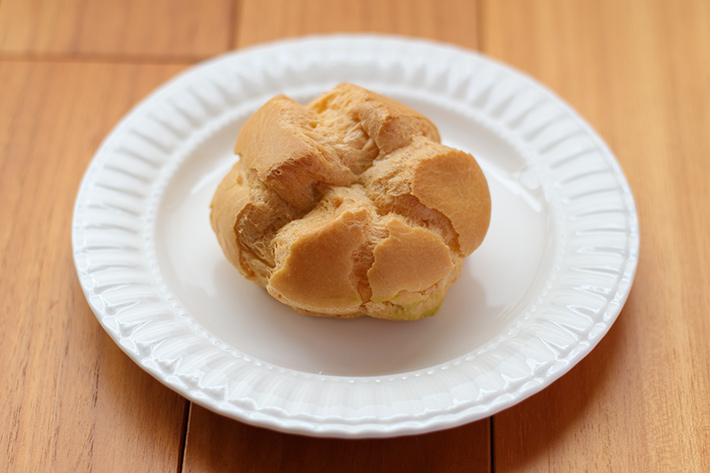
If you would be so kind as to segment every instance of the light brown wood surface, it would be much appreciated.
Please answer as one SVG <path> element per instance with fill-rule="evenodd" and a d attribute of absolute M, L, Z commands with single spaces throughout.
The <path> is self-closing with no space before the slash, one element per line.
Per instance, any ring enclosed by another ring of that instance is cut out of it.
<path fill-rule="evenodd" d="M 70 239 L 73 202 L 82 174 L 99 142 L 131 105 L 160 83 L 179 71 L 184 66 L 0 61 L 0 82 L 4 88 L 0 110 L 0 245 L 2 282 L 0 300 L 0 364 L 3 368 L 0 389 L 3 407 L 0 411 L 0 471 L 32 472 L 37 471 L 145 471 L 174 471 L 180 462 L 187 402 L 158 383 L 127 358 L 97 324 L 87 304 L 74 272 Z"/>
<path fill-rule="evenodd" d="M 70 56 L 80 56 L 96 60 L 100 58 L 115 60 L 117 56 L 128 57 L 134 60 L 147 59 L 157 62 L 178 58 L 184 61 L 192 61 L 224 51 L 232 42 L 232 20 L 236 4 L 230 0 L 87 0 L 1 0 L 0 5 L 0 51 L 22 57 L 33 57 L 66 59 Z"/>
<path fill-rule="evenodd" d="M 710 471 L 710 216 L 707 177 L 710 173 L 710 2 L 699 0 L 592 0 L 366 1 L 212 0 L 206 1 L 0 0 L 0 367 L 0 426 L 0 471 L 315 472 L 347 471 L 408 472 Z M 124 113 L 150 90 L 198 60 L 234 48 L 285 37 L 340 31 L 369 31 L 427 37 L 481 50 L 534 76 L 564 98 L 584 116 L 615 151 L 635 194 L 641 226 L 641 252 L 635 283 L 626 306 L 610 332 L 587 358 L 549 388 L 496 416 L 448 431 L 397 439 L 371 440 L 314 439 L 268 431 L 223 418 L 191 403 L 161 385 L 128 359 L 101 329 L 85 301 L 73 267 L 70 237 L 73 202 L 82 175 L 98 144 Z"/>
<path fill-rule="evenodd" d="M 415 0 L 363 0 L 357 1 L 333 0 L 240 0 L 236 15 L 235 47 L 242 47 L 255 43 L 305 35 L 351 32 L 392 34 L 423 37 L 454 43 L 476 49 L 478 37 L 478 3 L 474 0 Z"/>

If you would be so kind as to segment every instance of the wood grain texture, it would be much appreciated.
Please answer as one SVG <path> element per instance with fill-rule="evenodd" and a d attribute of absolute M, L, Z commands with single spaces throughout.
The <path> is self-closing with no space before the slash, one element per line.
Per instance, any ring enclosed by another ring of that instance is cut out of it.
<path fill-rule="evenodd" d="M 223 52 L 229 48 L 232 29 L 233 0 L 120 0 L 1 0 L 0 5 L 0 51 L 30 56 L 55 55 L 61 56 L 72 55 L 130 56 L 147 57 L 157 60 L 174 57 L 187 58 L 200 58 Z"/>
<path fill-rule="evenodd" d="M 470 0 L 365 0 L 361 1 L 343 0 L 304 0 L 300 1 L 278 0 L 241 0 L 237 11 L 236 46 L 241 47 L 256 43 L 301 35 L 352 32 L 371 32 L 423 37 L 448 42 L 475 49 L 477 45 L 477 2 Z"/>
<path fill-rule="evenodd" d="M 133 103 L 161 82 L 179 71 L 182 66 L 149 66 L 73 64 L 0 61 L 0 81 L 3 85 L 0 108 L 0 272 L 3 281 L 0 287 L 0 367 L 0 397 L 4 402 L 0 415 L 0 471 L 176 471 L 180 460 L 186 401 L 150 377 L 121 352 L 96 321 L 82 293 L 73 264 L 70 235 L 74 200 L 81 176 L 102 138 Z"/>
<path fill-rule="evenodd" d="M 495 471 L 665 471 L 710 472 L 710 360 L 707 341 L 710 337 L 710 274 L 707 236 L 710 232 L 706 177 L 710 171 L 710 3 L 703 1 L 562 1 L 488 0 L 482 5 L 482 45 L 484 52 L 508 62 L 540 79 L 578 109 L 610 144 L 625 171 L 635 195 L 641 225 L 641 251 L 636 279 L 628 302 L 610 333 L 584 361 L 549 389 L 494 418 Z"/>
<path fill-rule="evenodd" d="M 322 439 L 283 434 L 250 426 L 224 418 L 193 404 L 191 409 L 184 467 L 185 473 L 236 471 L 243 473 L 299 472 L 320 473 L 399 472 L 416 473 L 447 472 L 451 473 L 489 471 L 490 450 L 488 433 L 489 429 L 488 421 L 484 420 L 451 430 L 422 435 L 389 439 Z"/>

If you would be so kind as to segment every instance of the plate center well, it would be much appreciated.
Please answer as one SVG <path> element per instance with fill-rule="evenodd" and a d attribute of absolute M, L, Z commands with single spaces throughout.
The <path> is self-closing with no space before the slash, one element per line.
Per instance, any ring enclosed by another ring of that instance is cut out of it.
<path fill-rule="evenodd" d="M 437 316 L 414 322 L 396 322 L 363 318 L 351 320 L 322 319 L 302 315 L 274 300 L 261 288 L 243 278 L 223 256 L 209 222 L 209 204 L 217 185 L 236 159 L 231 151 L 241 122 L 237 122 L 210 136 L 187 156 L 168 183 L 157 212 L 155 245 L 160 270 L 172 296 L 204 331 L 234 351 L 276 366 L 313 373 L 347 376 L 375 376 L 401 373 L 439 365 L 484 348 L 516 325 L 536 299 L 547 278 L 551 266 L 553 238 L 550 210 L 537 177 L 514 147 L 474 119 L 428 102 L 402 96 L 396 98 L 428 116 L 440 129 L 444 143 L 470 152 L 477 158 L 489 182 L 493 206 L 491 225 L 483 245 L 466 260 L 462 276 L 450 290 Z"/>

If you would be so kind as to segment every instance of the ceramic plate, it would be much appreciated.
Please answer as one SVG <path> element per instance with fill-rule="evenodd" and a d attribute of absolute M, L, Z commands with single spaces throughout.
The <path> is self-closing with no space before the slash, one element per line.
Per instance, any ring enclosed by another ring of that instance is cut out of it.
<path fill-rule="evenodd" d="M 379 437 L 414 434 L 452 427 L 487 417 L 522 400 L 552 383 L 592 350 L 614 322 L 629 292 L 637 263 L 639 236 L 633 196 L 615 158 L 595 132 L 566 104 L 534 80 L 484 56 L 452 46 L 404 38 L 359 35 L 316 37 L 281 42 L 230 53 L 193 67 L 155 91 L 131 111 L 108 136 L 90 163 L 77 196 L 73 224 L 73 245 L 76 268 L 89 304 L 110 336 L 143 369 L 185 397 L 218 413 L 258 426 L 314 436 Z M 264 102 L 280 92 L 305 102 L 340 82 L 351 82 L 390 96 L 429 116 L 441 131 L 444 143 L 474 154 L 488 179 L 492 197 L 492 221 L 485 242 L 465 263 L 463 274 L 449 292 L 438 316 L 415 322 L 395 322 L 371 319 L 335 320 L 302 316 L 269 297 L 264 290 L 242 278 L 224 258 L 209 224 L 209 201 L 219 181 L 236 160 L 231 149 L 241 125 Z"/>

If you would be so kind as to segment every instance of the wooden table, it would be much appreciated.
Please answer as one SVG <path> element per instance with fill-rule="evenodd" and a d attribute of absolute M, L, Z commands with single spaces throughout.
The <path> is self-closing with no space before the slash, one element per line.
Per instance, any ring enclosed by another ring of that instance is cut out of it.
<path fill-rule="evenodd" d="M 710 222 L 708 177 L 710 173 L 710 2 L 702 0 L 450 0 L 308 0 L 303 2 L 284 0 L 0 0 L 0 321 L 0 400 L 0 470 L 17 472 L 114 471 L 267 472 L 284 471 L 332 472 L 609 471 L 710 471 Z M 634 288 L 617 322 L 595 350 L 564 377 L 539 394 L 491 418 L 451 430 L 412 437 L 380 440 L 315 439 L 271 432 L 223 418 L 185 400 L 150 377 L 124 355 L 100 327 L 84 299 L 73 266 L 70 236 L 73 203 L 82 174 L 101 140 L 129 108 L 159 84 L 202 59 L 232 49 L 283 37 L 341 31 L 373 31 L 433 38 L 476 49 L 528 72 L 557 92 L 590 121 L 615 152 L 634 191 L 640 218 L 642 248 Z"/>

